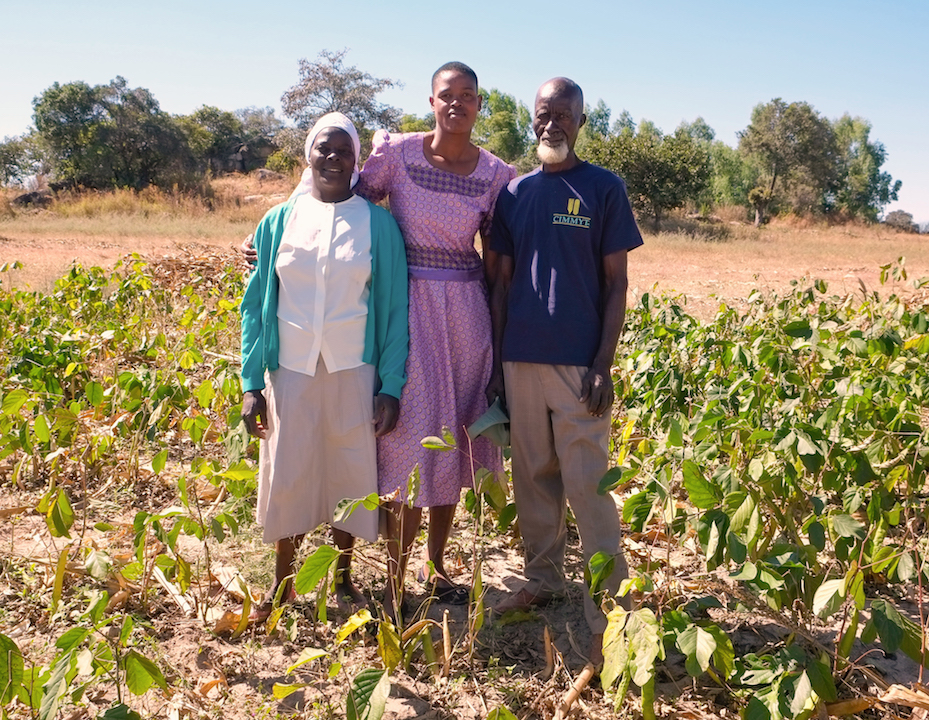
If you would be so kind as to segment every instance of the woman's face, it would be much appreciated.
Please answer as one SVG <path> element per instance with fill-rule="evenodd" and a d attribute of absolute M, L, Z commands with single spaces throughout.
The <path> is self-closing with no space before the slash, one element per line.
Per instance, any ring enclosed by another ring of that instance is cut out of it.
<path fill-rule="evenodd" d="M 331 127 L 322 130 L 315 138 L 311 149 L 309 161 L 312 172 L 314 189 L 318 189 L 320 199 L 326 202 L 338 202 L 350 196 L 352 175 L 355 162 L 355 153 L 351 137 L 342 129 Z"/>
<path fill-rule="evenodd" d="M 433 95 L 429 101 L 435 115 L 437 127 L 448 133 L 470 133 L 481 108 L 482 99 L 474 82 L 468 75 L 454 71 L 445 71 L 437 77 L 433 85 Z"/>

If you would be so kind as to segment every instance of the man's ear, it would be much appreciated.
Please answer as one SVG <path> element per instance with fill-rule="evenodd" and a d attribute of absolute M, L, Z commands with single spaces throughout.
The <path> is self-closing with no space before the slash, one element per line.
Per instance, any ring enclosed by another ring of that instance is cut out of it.
<path fill-rule="evenodd" d="M 477 105 L 479 113 L 482 110 L 483 102 L 483 95 L 479 94 L 478 95 L 478 103 Z"/>
<path fill-rule="evenodd" d="M 579 129 L 585 125 L 587 120 L 587 118 L 586 114 L 582 113 L 580 123 L 578 127 L 579 127 Z"/>

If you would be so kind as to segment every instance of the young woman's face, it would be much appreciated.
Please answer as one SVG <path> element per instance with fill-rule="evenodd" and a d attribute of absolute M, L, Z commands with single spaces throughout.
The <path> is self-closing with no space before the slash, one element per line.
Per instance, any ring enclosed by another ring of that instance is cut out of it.
<path fill-rule="evenodd" d="M 437 126 L 444 131 L 454 133 L 470 133 L 481 107 L 482 99 L 472 78 L 465 74 L 454 71 L 445 71 L 437 77 L 433 85 L 433 94 L 429 101 L 435 115 Z"/>
<path fill-rule="evenodd" d="M 319 132 L 312 145 L 309 161 L 312 172 L 314 187 L 319 189 L 321 199 L 327 202 L 335 202 L 345 199 L 351 195 L 351 182 L 355 159 L 355 153 L 351 137 L 342 129 L 330 127 Z"/>

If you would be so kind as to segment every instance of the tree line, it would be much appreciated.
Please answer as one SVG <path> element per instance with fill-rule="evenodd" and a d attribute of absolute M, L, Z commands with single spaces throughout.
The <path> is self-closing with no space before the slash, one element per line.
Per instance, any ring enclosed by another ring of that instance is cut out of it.
<path fill-rule="evenodd" d="M 0 183 L 13 184 L 35 175 L 46 175 L 60 185 L 100 189 L 158 187 L 188 189 L 200 188 L 205 174 L 264 166 L 286 173 L 302 163 L 304 132 L 323 113 L 338 110 L 350 116 L 359 128 L 365 154 L 375 129 L 419 131 L 433 128 L 433 117 L 411 115 L 378 101 L 378 94 L 398 84 L 394 79 L 378 78 L 345 63 L 346 51 L 322 51 L 315 61 L 300 60 L 298 81 L 282 95 L 283 121 L 270 108 L 248 108 L 231 112 L 207 105 L 186 116 L 165 113 L 149 90 L 130 87 L 122 76 L 105 85 L 91 86 L 82 82 L 52 85 L 33 100 L 34 127 L 24 135 L 0 142 Z M 834 121 L 824 117 L 807 102 L 788 102 L 777 98 L 756 106 L 735 148 L 715 138 L 715 131 L 700 117 L 666 134 L 648 119 L 636 123 L 625 109 L 611 125 L 611 110 L 602 100 L 586 109 L 588 120 L 578 140 L 577 154 L 624 177 L 636 213 L 658 224 L 669 212 L 686 206 L 703 215 L 720 206 L 743 207 L 759 226 L 774 214 L 789 214 L 877 222 L 887 204 L 896 200 L 902 183 L 882 169 L 888 153 L 881 142 L 871 137 L 872 125 L 865 119 L 846 114 Z M 495 89 L 483 90 L 484 105 L 473 133 L 475 142 L 524 171 L 537 165 L 529 108 L 513 96 Z M 905 231 L 915 228 L 910 214 L 897 210 L 885 219 Z"/>

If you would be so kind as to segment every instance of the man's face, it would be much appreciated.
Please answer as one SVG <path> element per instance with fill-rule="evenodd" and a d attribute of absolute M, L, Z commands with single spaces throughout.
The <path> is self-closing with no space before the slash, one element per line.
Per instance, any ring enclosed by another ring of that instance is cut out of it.
<path fill-rule="evenodd" d="M 545 164 L 557 164 L 564 161 L 573 149 L 580 129 L 585 120 L 582 104 L 578 95 L 570 89 L 555 83 L 549 83 L 541 87 L 536 97 L 533 129 L 539 142 L 539 156 Z"/>

